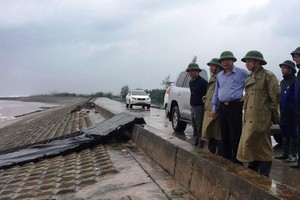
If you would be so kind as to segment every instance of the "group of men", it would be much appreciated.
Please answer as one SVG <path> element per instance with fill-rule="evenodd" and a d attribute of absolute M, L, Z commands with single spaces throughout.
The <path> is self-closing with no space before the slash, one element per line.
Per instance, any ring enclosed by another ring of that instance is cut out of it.
<path fill-rule="evenodd" d="M 236 67 L 233 63 L 237 60 L 231 51 L 226 51 L 222 52 L 219 58 L 214 58 L 206 64 L 210 67 L 212 75 L 208 82 L 198 74 L 201 70 L 195 62 L 190 63 L 186 70 L 189 74 L 191 78 L 190 84 L 191 96 L 190 105 L 191 103 L 192 124 L 196 133 L 195 145 L 201 148 L 204 146 L 204 141 L 208 141 L 208 148 L 210 152 L 216 153 L 233 162 L 240 164 L 247 163 L 249 168 L 266 176 L 269 176 L 272 164 L 273 155 L 273 151 L 271 139 L 271 124 L 279 124 L 283 135 L 283 154 L 274 157 L 278 159 L 284 159 L 288 162 L 294 162 L 290 167 L 296 168 L 300 168 L 300 146 L 300 137 L 299 133 L 300 123 L 300 70 L 295 77 L 296 69 L 295 64 L 300 69 L 300 47 L 299 47 L 291 53 L 294 62 L 289 59 L 278 65 L 281 69 L 283 77 L 279 87 L 278 81 L 275 75 L 270 71 L 262 67 L 267 64 L 261 52 L 254 50 L 247 53 L 241 60 L 245 65 L 248 70 Z M 279 115 L 279 104 L 281 116 Z"/>

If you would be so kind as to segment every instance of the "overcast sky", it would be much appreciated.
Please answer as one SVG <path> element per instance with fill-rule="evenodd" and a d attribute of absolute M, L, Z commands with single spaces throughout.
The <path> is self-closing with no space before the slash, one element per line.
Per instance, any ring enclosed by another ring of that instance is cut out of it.
<path fill-rule="evenodd" d="M 207 68 L 206 64 L 212 57 L 219 57 L 222 51 L 228 50 L 232 51 L 238 60 L 235 64 L 239 67 L 246 68 L 240 60 L 249 50 L 260 50 L 268 63 L 265 67 L 275 73 L 281 81 L 281 73 L 278 65 L 285 60 L 291 59 L 290 52 L 300 45 L 300 23 L 299 0 L 271 0 L 189 0 L 185 1 L 131 0 L 58 0 L 45 1 L 37 0 L 0 0 L 0 81 L 1 87 L 0 96 L 6 96 L 40 94 L 46 94 L 54 91 L 61 92 L 71 92 L 88 94 L 100 91 L 119 94 L 122 87 L 127 85 L 131 88 L 138 88 L 149 89 L 162 88 L 162 80 L 169 74 L 174 81 L 179 72 L 186 69 L 195 54 L 198 58 L 198 63 L 201 68 Z"/>

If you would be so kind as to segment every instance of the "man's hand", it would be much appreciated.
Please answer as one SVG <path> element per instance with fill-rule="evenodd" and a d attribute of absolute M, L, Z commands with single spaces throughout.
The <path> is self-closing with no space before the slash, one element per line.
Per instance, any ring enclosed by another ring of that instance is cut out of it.
<path fill-rule="evenodd" d="M 214 119 L 214 121 L 217 117 L 217 111 L 212 111 L 211 114 L 212 119 Z"/>
<path fill-rule="evenodd" d="M 245 98 L 245 96 L 242 96 L 240 100 L 240 102 L 243 102 Z"/>
<path fill-rule="evenodd" d="M 205 103 L 206 99 L 206 96 L 203 96 L 202 98 L 202 102 Z"/>

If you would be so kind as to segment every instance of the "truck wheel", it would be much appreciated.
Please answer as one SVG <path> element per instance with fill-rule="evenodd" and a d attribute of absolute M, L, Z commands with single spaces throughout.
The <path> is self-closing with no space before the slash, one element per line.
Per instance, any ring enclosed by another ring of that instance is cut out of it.
<path fill-rule="evenodd" d="M 134 106 L 131 104 L 128 106 L 131 108 Z"/>
<path fill-rule="evenodd" d="M 185 130 L 187 125 L 187 123 L 185 122 L 180 121 L 179 118 L 180 120 L 180 115 L 179 110 L 177 106 L 175 106 L 172 111 L 171 119 L 173 130 L 176 132 L 181 132 Z"/>
<path fill-rule="evenodd" d="M 130 105 L 126 103 L 126 108 L 130 107 L 128 106 Z"/>

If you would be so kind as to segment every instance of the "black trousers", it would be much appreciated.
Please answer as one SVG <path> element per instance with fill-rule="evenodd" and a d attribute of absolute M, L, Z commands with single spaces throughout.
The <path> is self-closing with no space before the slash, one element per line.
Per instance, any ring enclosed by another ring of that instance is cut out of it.
<path fill-rule="evenodd" d="M 269 177 L 270 171 L 271 171 L 272 161 L 253 161 L 249 163 L 248 168 L 257 172 L 265 176 Z"/>
<path fill-rule="evenodd" d="M 192 124 L 194 130 L 195 142 L 195 146 L 200 147 L 202 148 L 204 144 L 201 140 L 202 132 L 202 126 L 204 114 L 204 106 L 202 105 L 198 105 L 200 106 L 191 106 L 191 110 Z"/>
<path fill-rule="evenodd" d="M 237 100 L 238 101 L 228 102 L 220 102 L 219 109 L 220 122 L 221 134 L 221 141 L 223 152 L 222 156 L 225 158 L 230 160 L 239 164 L 243 164 L 241 162 L 236 159 L 237 153 L 238 148 L 242 130 L 242 118 L 243 102 L 241 102 Z"/>
<path fill-rule="evenodd" d="M 298 149 L 298 158 L 296 163 L 291 165 L 290 166 L 290 167 L 295 168 L 300 168 L 300 124 L 299 123 L 300 117 L 298 114 L 298 145 L 297 143 Z"/>

